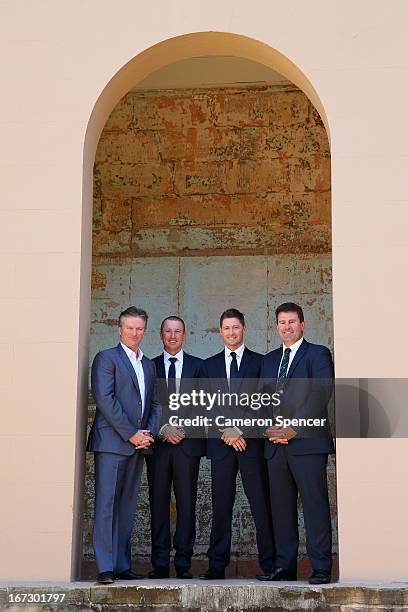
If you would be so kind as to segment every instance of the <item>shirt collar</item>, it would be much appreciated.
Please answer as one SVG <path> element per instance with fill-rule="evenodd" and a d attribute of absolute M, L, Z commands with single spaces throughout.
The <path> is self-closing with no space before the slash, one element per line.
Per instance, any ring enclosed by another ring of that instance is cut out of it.
<path fill-rule="evenodd" d="M 177 359 L 180 363 L 183 359 L 183 349 L 181 349 L 177 354 L 173 355 L 169 354 L 168 352 L 164 350 L 163 352 L 164 358 L 165 361 L 169 362 L 170 358 L 173 357 L 177 358 Z"/>
<path fill-rule="evenodd" d="M 226 346 L 225 347 L 225 357 L 229 357 L 231 353 L 232 352 L 236 352 L 234 353 L 238 356 L 236 357 L 242 358 L 243 353 L 245 349 L 245 345 L 243 343 L 239 348 L 234 351 L 232 351 Z"/>
<path fill-rule="evenodd" d="M 143 353 L 139 346 L 137 353 L 136 353 L 131 349 L 121 342 L 120 343 L 123 349 L 129 358 L 133 360 L 133 359 L 137 361 L 141 361 L 143 357 Z"/>
<path fill-rule="evenodd" d="M 290 348 L 291 350 L 290 356 L 291 354 L 291 356 L 295 354 L 302 343 L 304 338 L 303 339 L 303 335 L 299 340 L 289 347 L 287 347 L 283 344 L 282 343 L 282 348 L 283 352 L 284 352 L 286 348 Z"/>

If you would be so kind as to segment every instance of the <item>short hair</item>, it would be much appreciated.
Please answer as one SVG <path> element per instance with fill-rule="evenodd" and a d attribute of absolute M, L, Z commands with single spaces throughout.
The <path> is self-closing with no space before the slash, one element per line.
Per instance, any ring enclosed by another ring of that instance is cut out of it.
<path fill-rule="evenodd" d="M 126 309 L 120 313 L 118 321 L 118 325 L 120 328 L 122 321 L 123 317 L 139 317 L 144 320 L 145 324 L 145 328 L 147 327 L 148 317 L 148 316 L 147 312 L 143 309 L 137 307 L 131 306 Z"/>
<path fill-rule="evenodd" d="M 277 307 L 275 311 L 276 323 L 278 322 L 278 318 L 280 313 L 284 312 L 285 313 L 289 312 L 293 312 L 297 313 L 299 318 L 300 322 L 304 322 L 304 314 L 302 308 L 298 304 L 290 302 L 286 302 L 288 303 L 284 303 Z"/>
<path fill-rule="evenodd" d="M 222 326 L 222 324 L 225 318 L 237 318 L 244 327 L 245 325 L 245 318 L 243 313 L 242 313 L 237 309 L 233 308 L 229 308 L 222 313 L 220 319 L 220 329 Z"/>
<path fill-rule="evenodd" d="M 160 327 L 160 332 L 164 331 L 163 330 L 164 325 L 166 321 L 177 321 L 181 323 L 183 327 L 183 329 L 184 333 L 186 328 L 184 320 L 176 315 L 171 315 L 163 319 L 163 320 Z"/>

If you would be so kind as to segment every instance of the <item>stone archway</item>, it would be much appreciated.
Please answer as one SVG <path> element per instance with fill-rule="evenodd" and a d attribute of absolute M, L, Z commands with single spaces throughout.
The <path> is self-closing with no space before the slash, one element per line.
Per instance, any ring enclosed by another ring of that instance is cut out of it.
<path fill-rule="evenodd" d="M 84 168 L 89 171 L 93 152 L 104 124 L 101 125 L 105 113 L 109 111 L 109 105 L 116 100 L 125 87 L 133 80 L 132 86 L 141 76 L 146 75 L 156 67 L 165 64 L 169 64 L 169 57 L 183 59 L 189 57 L 196 57 L 200 54 L 216 57 L 222 53 L 239 57 L 245 57 L 257 61 L 270 66 L 283 74 L 302 89 L 314 103 L 315 107 L 322 107 L 312 87 L 301 73 L 291 62 L 269 47 L 246 38 L 227 34 L 204 33 L 191 35 L 163 42 L 138 56 L 123 68 L 110 82 L 95 107 L 88 129 L 84 160 Z M 89 216 L 88 202 L 84 209 L 88 231 L 90 221 Z M 84 176 L 84 183 L 87 187 L 84 191 L 89 199 L 90 194 L 89 185 Z M 323 120 L 326 121 L 322 110 Z M 83 384 L 83 394 L 85 385 Z"/>

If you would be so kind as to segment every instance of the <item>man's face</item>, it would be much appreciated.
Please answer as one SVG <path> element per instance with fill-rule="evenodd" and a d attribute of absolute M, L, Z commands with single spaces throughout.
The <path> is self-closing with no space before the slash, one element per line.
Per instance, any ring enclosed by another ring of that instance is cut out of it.
<path fill-rule="evenodd" d="M 304 321 L 300 323 L 299 315 L 295 312 L 282 312 L 278 315 L 277 326 L 277 331 L 285 346 L 289 347 L 298 341 L 303 335 L 305 325 Z"/>
<path fill-rule="evenodd" d="M 220 333 L 226 346 L 232 351 L 234 351 L 240 347 L 243 343 L 244 334 L 245 330 L 245 326 L 240 322 L 238 318 L 232 317 L 234 318 L 226 318 L 224 319 L 220 328 Z"/>
<path fill-rule="evenodd" d="M 177 354 L 182 348 L 183 343 L 185 338 L 185 333 L 183 325 L 180 321 L 175 321 L 169 320 L 164 323 L 162 331 L 160 333 L 161 338 L 163 342 L 163 346 L 165 351 L 170 354 L 173 355 Z"/>
<path fill-rule="evenodd" d="M 122 343 L 135 352 L 137 352 L 140 343 L 143 338 L 145 331 L 145 322 L 143 318 L 136 316 L 126 316 L 122 317 L 121 324 L 119 327 L 119 335 Z"/>

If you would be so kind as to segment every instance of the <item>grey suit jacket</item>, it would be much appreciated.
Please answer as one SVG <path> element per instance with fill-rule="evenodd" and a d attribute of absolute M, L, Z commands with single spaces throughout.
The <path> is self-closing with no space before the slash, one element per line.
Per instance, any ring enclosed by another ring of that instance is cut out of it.
<path fill-rule="evenodd" d="M 134 446 L 127 440 L 140 429 L 149 429 L 153 436 L 157 435 L 160 418 L 160 407 L 157 394 L 156 375 L 155 363 L 143 355 L 142 362 L 145 381 L 145 408 L 142 416 L 142 402 L 137 378 L 131 362 L 120 344 L 117 346 L 100 352 L 96 355 L 92 365 L 91 382 L 92 391 L 96 404 L 96 414 L 88 439 L 87 450 L 114 453 L 131 456 L 135 451 Z M 142 452 L 151 452 L 150 448 Z"/>

